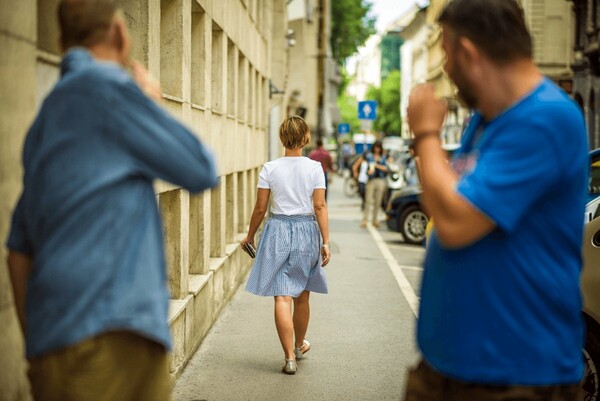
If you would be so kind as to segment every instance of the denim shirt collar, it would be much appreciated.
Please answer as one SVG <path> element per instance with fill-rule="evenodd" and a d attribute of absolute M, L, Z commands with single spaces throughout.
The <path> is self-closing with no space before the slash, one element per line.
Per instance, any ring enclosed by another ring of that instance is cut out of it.
<path fill-rule="evenodd" d="M 90 52 L 86 49 L 82 47 L 76 47 L 71 49 L 66 53 L 61 62 L 61 78 L 73 71 L 75 71 L 87 66 L 94 62 L 94 60 Z"/>

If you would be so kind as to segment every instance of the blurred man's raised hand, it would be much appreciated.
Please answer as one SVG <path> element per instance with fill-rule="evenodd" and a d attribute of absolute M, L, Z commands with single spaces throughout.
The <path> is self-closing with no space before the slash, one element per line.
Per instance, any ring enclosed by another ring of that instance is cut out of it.
<path fill-rule="evenodd" d="M 138 62 L 133 59 L 130 64 L 133 78 L 140 87 L 144 94 L 153 99 L 157 101 L 161 100 L 162 95 L 160 85 L 158 81 L 149 73 L 147 69 Z"/>
<path fill-rule="evenodd" d="M 424 84 L 414 88 L 410 94 L 407 112 L 408 121 L 410 129 L 416 137 L 424 133 L 440 131 L 447 112 L 447 103 L 443 100 L 435 97 L 433 84 Z"/>

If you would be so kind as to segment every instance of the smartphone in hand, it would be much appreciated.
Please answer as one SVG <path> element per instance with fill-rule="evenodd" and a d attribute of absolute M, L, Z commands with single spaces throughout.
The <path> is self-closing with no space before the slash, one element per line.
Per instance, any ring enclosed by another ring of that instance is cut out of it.
<path fill-rule="evenodd" d="M 248 253 L 250 257 L 255 258 L 256 254 L 256 250 L 254 246 L 250 243 L 244 243 L 243 246 L 244 251 Z"/>

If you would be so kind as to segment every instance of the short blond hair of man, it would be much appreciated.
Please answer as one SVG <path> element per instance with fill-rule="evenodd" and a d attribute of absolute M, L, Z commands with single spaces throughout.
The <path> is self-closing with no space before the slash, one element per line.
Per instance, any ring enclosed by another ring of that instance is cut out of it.
<path fill-rule="evenodd" d="M 285 119 L 280 126 L 279 135 L 281 142 L 286 149 L 300 149 L 306 146 L 310 141 L 310 129 L 304 119 L 299 116 L 292 116 Z"/>

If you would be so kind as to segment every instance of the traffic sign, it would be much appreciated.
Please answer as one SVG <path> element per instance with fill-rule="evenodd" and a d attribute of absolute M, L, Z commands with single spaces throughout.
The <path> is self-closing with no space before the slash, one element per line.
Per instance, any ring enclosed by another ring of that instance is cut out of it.
<path fill-rule="evenodd" d="M 368 100 L 366 101 L 362 101 L 358 102 L 358 118 L 361 120 L 375 120 L 377 116 L 376 109 L 377 111 L 377 102 L 372 100 Z"/>
<path fill-rule="evenodd" d="M 344 134 L 348 134 L 350 131 L 350 125 L 346 123 L 340 123 L 338 126 L 338 133 L 343 135 Z"/>

